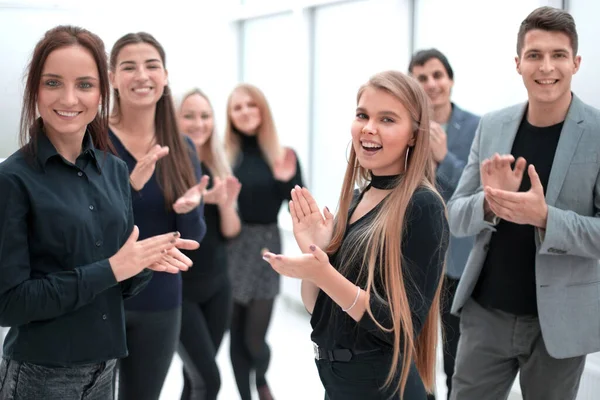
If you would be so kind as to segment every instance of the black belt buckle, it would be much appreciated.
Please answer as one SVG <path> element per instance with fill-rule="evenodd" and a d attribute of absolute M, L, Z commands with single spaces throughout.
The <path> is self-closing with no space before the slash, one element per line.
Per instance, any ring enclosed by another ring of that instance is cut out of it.
<path fill-rule="evenodd" d="M 348 362 L 352 359 L 353 355 L 352 351 L 348 349 L 343 349 L 327 350 L 319 348 L 317 344 L 313 342 L 313 348 L 314 356 L 316 360 L 320 360 L 325 359 L 331 361 Z"/>
<path fill-rule="evenodd" d="M 317 344 L 313 342 L 313 348 L 314 356 L 316 360 L 320 360 L 321 359 L 318 345 Z"/>

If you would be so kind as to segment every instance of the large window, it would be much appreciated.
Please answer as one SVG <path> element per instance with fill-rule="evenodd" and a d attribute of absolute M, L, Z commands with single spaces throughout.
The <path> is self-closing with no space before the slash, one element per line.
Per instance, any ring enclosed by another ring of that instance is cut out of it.
<path fill-rule="evenodd" d="M 355 117 L 356 95 L 360 85 L 366 82 L 370 76 L 383 70 L 391 69 L 404 70 L 408 62 L 409 52 L 409 36 L 410 30 L 408 1 L 363 1 L 320 7 L 315 10 L 314 28 L 315 42 L 313 63 L 314 67 L 314 81 L 312 102 L 313 112 L 312 131 L 314 136 L 312 143 L 313 193 L 321 205 L 326 205 L 333 211 L 336 207 L 346 166 L 350 140 L 350 126 Z"/>
<path fill-rule="evenodd" d="M 299 120 L 306 118 L 306 107 L 303 92 L 309 89 L 305 86 L 298 85 L 306 74 L 302 62 L 306 59 L 306 55 L 299 52 L 296 43 L 296 32 L 293 28 L 296 20 L 292 13 L 286 13 L 247 21 L 243 23 L 242 80 L 257 86 L 264 92 L 269 103 L 282 144 L 293 147 L 303 161 L 308 159 L 307 134 Z"/>
<path fill-rule="evenodd" d="M 469 0 L 416 0 L 415 19 L 415 50 L 435 47 L 447 55 L 455 74 L 455 84 L 453 90 L 453 99 L 456 103 L 473 112 L 481 114 L 526 100 L 526 92 L 521 78 L 516 71 L 515 61 L 517 34 L 521 22 L 530 12 L 541 5 L 539 0 L 508 0 L 490 5 L 489 1 Z"/>

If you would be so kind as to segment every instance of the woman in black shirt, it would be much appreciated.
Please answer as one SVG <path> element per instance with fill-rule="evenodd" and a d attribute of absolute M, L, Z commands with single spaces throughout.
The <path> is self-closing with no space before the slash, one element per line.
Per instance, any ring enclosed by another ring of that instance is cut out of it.
<path fill-rule="evenodd" d="M 325 209 L 323 218 L 309 191 L 298 187 L 293 190 L 291 207 L 296 241 L 304 254 L 293 258 L 266 252 L 264 257 L 278 273 L 302 279 L 302 300 L 311 314 L 316 363 L 328 399 L 335 400 L 404 398 L 410 400 L 426 400 L 426 390 L 433 390 L 439 313 L 440 283 L 448 241 L 448 230 L 443 201 L 433 186 L 434 179 L 429 144 L 429 117 L 427 97 L 417 82 L 401 73 L 390 71 L 375 75 L 358 91 L 358 105 L 352 129 L 352 148 L 342 190 L 336 219 Z M 354 192 L 355 184 L 361 189 Z"/>
<path fill-rule="evenodd" d="M 261 260 L 265 251 L 281 252 L 281 243 L 277 221 L 282 202 L 290 199 L 290 190 L 296 185 L 302 185 L 300 166 L 293 150 L 280 146 L 270 109 L 263 93 L 257 88 L 247 83 L 237 86 L 229 97 L 227 108 L 227 124 L 225 134 L 225 145 L 235 175 L 242 185 L 238 203 L 242 227 L 240 235 L 230 242 L 228 262 L 231 277 L 234 303 L 231 327 L 231 358 L 237 385 L 242 400 L 251 400 L 249 374 L 255 369 L 259 400 L 272 400 L 272 395 L 265 377 L 270 358 L 270 351 L 265 339 L 271 316 L 274 300 L 279 291 L 279 275 Z"/>
<path fill-rule="evenodd" d="M 179 232 L 172 232 L 137 242 L 139 231 L 134 225 L 127 166 L 109 152 L 108 137 L 109 84 L 104 46 L 99 37 L 81 28 L 60 26 L 48 31 L 36 47 L 28 70 L 21 122 L 21 148 L 0 165 L 0 317 L 0 325 L 10 327 L 0 368 L 0 398 L 4 400 L 21 399 L 109 399 L 113 397 L 112 376 L 116 360 L 127 355 L 124 320 L 123 299 L 136 295 L 149 281 L 152 270 L 176 273 L 189 268 L 191 261 L 176 248 L 197 249 L 198 242 L 179 240 Z"/>
<path fill-rule="evenodd" d="M 234 237 L 240 232 L 241 224 L 236 208 L 238 195 L 241 188 L 239 181 L 234 177 L 214 127 L 214 116 L 213 109 L 206 95 L 197 88 L 184 95 L 178 110 L 178 124 L 181 132 L 186 135 L 193 141 L 200 159 L 203 173 L 211 177 L 208 189 L 204 194 L 204 217 L 206 224 L 206 234 L 199 249 L 195 251 L 186 253 L 196 266 L 183 275 L 183 298 L 179 352 L 184 364 L 184 385 L 181 400 L 216 400 L 221 385 L 219 369 L 216 360 L 217 352 L 230 319 L 232 303 L 231 285 L 227 271 L 227 262 L 226 240 Z"/>

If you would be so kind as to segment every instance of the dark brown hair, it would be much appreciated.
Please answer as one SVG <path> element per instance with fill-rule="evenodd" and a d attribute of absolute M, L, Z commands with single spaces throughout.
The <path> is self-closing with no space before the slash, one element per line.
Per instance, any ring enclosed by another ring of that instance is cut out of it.
<path fill-rule="evenodd" d="M 412 75 L 414 67 L 423 67 L 426 63 L 432 59 L 438 59 L 442 64 L 450 80 L 453 80 L 454 78 L 453 70 L 446 56 L 442 52 L 435 48 L 420 50 L 413 55 L 410 61 L 408 71 Z"/>
<path fill-rule="evenodd" d="M 183 137 L 178 130 L 174 105 L 170 95 L 171 91 L 167 84 L 164 89 L 163 95 L 156 104 L 155 123 L 156 140 L 158 144 L 169 147 L 169 155 L 163 158 L 157 162 L 157 171 L 161 188 L 164 196 L 167 209 L 171 209 L 173 203 L 191 187 L 198 182 L 191 162 L 190 153 L 195 152 L 192 148 L 187 146 Z M 139 32 L 137 33 L 129 33 L 117 40 L 111 51 L 110 60 L 110 70 L 115 73 L 119 54 L 122 49 L 129 45 L 145 43 L 151 45 L 158 51 L 164 68 L 166 68 L 166 55 L 164 49 L 156 39 L 148 33 Z M 111 118 L 117 122 L 121 116 L 120 98 L 117 89 L 113 89 L 114 101 Z"/>
<path fill-rule="evenodd" d="M 101 99 L 100 109 L 92 122 L 88 125 L 87 129 L 91 136 L 94 146 L 98 149 L 106 151 L 111 149 L 108 136 L 108 124 L 110 87 L 108 75 L 106 51 L 102 40 L 96 35 L 82 28 L 74 26 L 58 26 L 47 31 L 44 36 L 36 45 L 26 73 L 27 77 L 25 87 L 21 115 L 19 141 L 22 148 L 31 154 L 36 154 L 36 138 L 43 130 L 43 120 L 37 116 L 37 104 L 41 77 L 45 63 L 49 55 L 54 51 L 61 48 L 71 46 L 80 46 L 90 52 L 98 68 L 99 84 Z"/>
<path fill-rule="evenodd" d="M 578 36 L 574 19 L 568 12 L 561 9 L 545 6 L 536 9 L 527 16 L 522 22 L 518 33 L 517 48 L 517 55 L 521 57 L 521 52 L 524 44 L 525 36 L 529 31 L 536 29 L 553 32 L 561 32 L 565 34 L 569 37 L 573 51 L 573 56 L 577 55 L 578 47 Z"/>

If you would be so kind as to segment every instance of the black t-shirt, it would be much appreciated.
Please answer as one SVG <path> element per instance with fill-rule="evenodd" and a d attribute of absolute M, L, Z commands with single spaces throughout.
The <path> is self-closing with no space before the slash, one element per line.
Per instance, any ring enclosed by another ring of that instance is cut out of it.
<path fill-rule="evenodd" d="M 537 315 L 536 285 L 535 272 L 535 259 L 537 251 L 535 241 L 535 228 L 531 225 L 523 225 L 501 220 L 497 226 L 489 244 L 489 249 L 477 284 L 473 292 L 473 298 L 481 305 L 517 315 Z M 562 128 L 563 122 L 547 127 L 536 127 L 530 124 L 524 117 L 515 138 L 511 153 L 515 158 L 524 157 L 528 165 L 533 164 L 539 176 L 545 193 Z M 531 187 L 531 182 L 526 169 L 518 192 L 527 192 Z"/>
<path fill-rule="evenodd" d="M 449 233 L 443 200 L 426 188 L 420 188 L 413 195 L 405 217 L 404 237 L 401 246 L 403 258 L 402 272 L 416 338 L 426 319 L 441 276 L 448 243 Z M 337 349 L 342 348 L 361 351 L 380 349 L 390 352 L 393 348 L 393 332 L 386 332 L 380 329 L 366 311 L 359 323 L 355 321 L 321 290 L 317 298 L 311 321 L 313 329 L 311 339 L 323 349 Z M 355 239 L 367 225 L 372 224 L 385 199 L 358 220 L 348 225 L 344 240 L 338 252 L 330 256 L 330 263 L 340 271 L 340 262 L 356 243 Z M 370 293 L 370 306 L 374 316 L 380 324 L 387 328 L 392 328 L 392 321 L 382 282 L 382 265 L 378 261 L 375 271 L 374 284 L 377 295 L 374 291 Z M 357 282 L 360 268 L 360 259 L 348 269 L 347 278 L 365 290 L 366 284 L 366 277 Z M 348 215 L 348 219 L 363 196 L 356 193 L 354 201 Z"/>
<path fill-rule="evenodd" d="M 192 251 L 183 251 L 194 263 L 193 267 L 181 274 L 183 281 L 183 298 L 190 301 L 198 301 L 214 288 L 220 288 L 219 284 L 224 282 L 227 276 L 226 255 L 226 239 L 221 232 L 221 220 L 219 210 L 217 205 L 204 203 L 204 218 L 206 225 L 206 233 L 202 241 L 199 249 Z M 203 173 L 211 178 L 207 189 L 213 188 L 213 173 L 203 162 L 201 165 Z"/>

